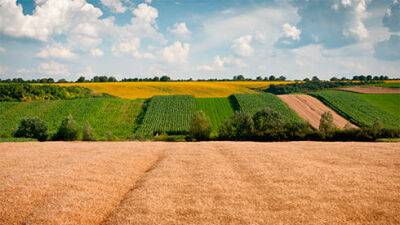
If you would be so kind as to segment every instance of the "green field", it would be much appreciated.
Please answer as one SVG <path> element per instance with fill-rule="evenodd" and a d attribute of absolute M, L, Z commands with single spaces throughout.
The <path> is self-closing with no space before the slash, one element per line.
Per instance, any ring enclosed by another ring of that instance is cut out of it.
<path fill-rule="evenodd" d="M 272 94 L 236 94 L 232 96 L 234 101 L 236 101 L 238 110 L 254 115 L 256 112 L 265 108 L 270 108 L 280 113 L 284 122 L 289 123 L 300 122 L 304 121 L 283 102 L 276 96 Z"/>
<path fill-rule="evenodd" d="M 38 117 L 44 120 L 48 126 L 50 132 L 55 133 L 62 120 L 71 114 L 77 122 L 79 126 L 83 126 L 85 121 L 89 122 L 93 129 L 97 138 L 105 140 L 109 138 L 122 139 L 126 139 L 132 136 L 135 125 L 136 116 L 140 113 L 143 100 L 126 100 L 114 98 L 82 98 L 84 99 L 68 100 L 40 101 L 28 102 L 4 102 L 0 103 L 0 136 L 5 137 L 10 137 L 17 128 L 22 118 L 29 117 Z"/>
<path fill-rule="evenodd" d="M 400 128 L 400 94 L 363 94 L 341 91 L 327 90 L 329 91 L 320 91 L 311 94 L 316 97 L 351 121 L 360 126 L 372 126 L 376 121 L 380 121 L 384 127 L 391 128 Z"/>
<path fill-rule="evenodd" d="M 217 133 L 219 127 L 234 114 L 234 111 L 232 107 L 228 98 L 197 98 L 196 101 L 196 110 L 198 111 L 202 111 L 206 114 L 210 121 L 213 135 Z"/>
<path fill-rule="evenodd" d="M 383 87 L 390 88 L 400 88 L 400 82 L 392 82 L 388 83 L 384 83 L 374 84 L 373 86 Z"/>
<path fill-rule="evenodd" d="M 156 96 L 152 98 L 148 104 L 143 120 L 137 132 L 138 135 L 149 135 L 165 133 L 170 134 L 183 134 L 188 132 L 193 114 L 196 108 L 196 103 L 195 99 L 191 96 L 187 95 L 177 95 L 173 96 Z"/>

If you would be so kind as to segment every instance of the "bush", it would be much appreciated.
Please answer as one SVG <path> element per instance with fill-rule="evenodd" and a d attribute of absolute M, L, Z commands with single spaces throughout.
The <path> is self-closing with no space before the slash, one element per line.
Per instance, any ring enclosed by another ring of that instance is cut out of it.
<path fill-rule="evenodd" d="M 219 131 L 219 137 L 228 139 L 239 140 L 247 139 L 252 138 L 253 134 L 254 127 L 254 123 L 252 118 L 249 113 L 237 112 L 239 113 L 235 113 L 233 117 L 232 117 L 227 121 L 221 127 Z"/>
<path fill-rule="evenodd" d="M 189 135 L 197 140 L 201 141 L 202 140 L 208 140 L 210 136 L 211 130 L 210 124 L 209 121 L 204 112 L 200 111 L 194 114 L 191 121 L 189 131 Z"/>
<path fill-rule="evenodd" d="M 92 127 L 90 125 L 87 121 L 84 125 L 82 135 L 82 140 L 85 141 L 95 141 L 95 139 Z"/>
<path fill-rule="evenodd" d="M 37 118 L 24 118 L 26 119 L 22 119 L 18 128 L 15 132 L 14 135 L 15 137 L 34 138 L 40 140 L 38 141 L 43 141 L 47 140 L 48 136 L 48 130 L 46 125 L 41 119 Z"/>
<path fill-rule="evenodd" d="M 58 131 L 55 135 L 54 139 L 56 140 L 73 141 L 78 140 L 79 134 L 79 130 L 77 125 L 75 121 L 72 116 L 73 115 L 69 115 L 67 118 L 62 121 L 61 125 L 58 130 Z"/>

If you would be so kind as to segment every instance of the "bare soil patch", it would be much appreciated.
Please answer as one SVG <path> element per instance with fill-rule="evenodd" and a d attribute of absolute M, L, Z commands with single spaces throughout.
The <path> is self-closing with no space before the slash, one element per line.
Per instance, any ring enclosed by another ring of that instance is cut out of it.
<path fill-rule="evenodd" d="M 326 112 L 331 112 L 333 116 L 333 120 L 334 124 L 337 128 L 344 128 L 348 123 L 352 127 L 357 127 L 352 124 L 347 120 L 325 105 L 317 99 L 311 96 L 303 94 L 292 94 L 290 95 L 277 95 L 282 100 L 303 119 L 310 123 L 311 126 L 318 129 L 320 124 L 321 115 Z"/>
<path fill-rule="evenodd" d="M 340 90 L 349 91 L 358 93 L 375 94 L 382 94 L 395 93 L 400 94 L 400 89 L 398 88 L 377 87 L 373 86 L 362 86 L 364 87 L 358 86 L 354 86 L 356 87 L 349 87 L 337 88 Z"/>
<path fill-rule="evenodd" d="M 92 143 L 4 143 L 0 144 L 0 224 L 400 224 L 400 143 L 350 143 L 295 142 L 277 143 L 228 142 L 170 143 L 154 142 Z"/>

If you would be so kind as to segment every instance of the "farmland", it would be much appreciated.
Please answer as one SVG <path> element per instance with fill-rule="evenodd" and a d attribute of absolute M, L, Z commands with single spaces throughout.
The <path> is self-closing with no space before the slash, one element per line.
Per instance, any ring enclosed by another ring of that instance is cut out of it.
<path fill-rule="evenodd" d="M 191 96 L 185 95 L 177 95 L 175 96 L 156 96 L 150 99 L 147 108 L 143 121 L 138 130 L 137 133 L 141 135 L 152 135 L 156 133 L 167 133 L 176 134 L 185 133 L 189 130 L 190 122 L 196 107 L 195 99 Z"/>
<path fill-rule="evenodd" d="M 58 84 L 56 85 L 69 86 L 79 86 L 88 88 L 98 93 L 104 93 L 123 98 L 130 99 L 135 99 L 140 98 L 142 99 L 160 95 L 190 95 L 201 98 L 206 98 L 227 97 L 232 94 L 241 93 L 256 93 L 272 84 L 280 84 L 291 83 L 289 82 L 275 81 L 271 82 L 265 81 L 229 81 L 221 82 L 217 81 L 207 82 L 194 82 L 121 82 L 99 83 L 72 83 Z"/>
<path fill-rule="evenodd" d="M 384 127 L 391 128 L 400 128 L 400 115 L 398 106 L 400 105 L 400 94 L 361 94 L 343 91 L 334 91 L 330 90 L 328 91 L 322 91 L 313 93 L 313 95 L 322 100 L 326 104 L 354 123 L 360 126 L 371 126 L 377 121 L 381 122 Z"/>
<path fill-rule="evenodd" d="M 400 168 L 399 143 L 303 142 L 273 143 L 231 142 L 168 143 L 158 142 L 99 142 L 95 143 L 75 142 L 50 142 L 38 143 L 0 143 L 0 224 L 193 224 L 360 224 L 399 224 L 400 218 L 400 178 L 398 172 Z"/>
<path fill-rule="evenodd" d="M 213 133 L 216 133 L 219 127 L 228 119 L 234 114 L 234 111 L 232 107 L 228 98 L 197 98 L 196 101 L 196 110 L 199 111 L 203 111 L 209 119 Z"/>
<path fill-rule="evenodd" d="M 280 113 L 284 122 L 290 123 L 293 122 L 302 122 L 299 116 L 294 112 L 284 103 L 276 96 L 272 94 L 260 94 L 256 95 L 246 94 L 236 94 L 232 96 L 234 100 L 237 104 L 237 106 L 240 111 L 248 113 L 252 115 L 258 111 L 265 108 L 270 108 Z"/>
<path fill-rule="evenodd" d="M 143 100 L 129 100 L 110 98 L 82 98 L 84 99 L 68 100 L 40 101 L 28 102 L 4 102 L 0 103 L 0 135 L 4 137 L 9 137 L 18 126 L 21 119 L 27 117 L 38 117 L 45 121 L 51 133 L 55 133 L 62 120 L 66 118 L 68 115 L 72 115 L 81 128 L 86 121 L 92 126 L 97 137 L 104 140 L 109 138 L 122 139 L 126 139 L 132 135 L 134 130 L 136 117 L 140 113 Z"/>

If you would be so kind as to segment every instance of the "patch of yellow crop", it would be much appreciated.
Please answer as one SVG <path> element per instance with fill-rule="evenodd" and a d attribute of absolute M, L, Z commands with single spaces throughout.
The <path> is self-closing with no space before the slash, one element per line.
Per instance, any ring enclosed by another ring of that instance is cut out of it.
<path fill-rule="evenodd" d="M 285 84 L 291 82 L 277 82 L 255 81 L 233 81 L 219 82 L 214 82 L 129 82 L 83 83 L 72 83 L 58 84 L 64 86 L 79 86 L 88 88 L 98 93 L 106 93 L 111 95 L 129 99 L 145 98 L 149 98 L 156 95 L 191 95 L 195 97 L 205 98 L 210 97 L 226 97 L 232 94 L 241 93 L 256 93 L 272 84 Z"/>

